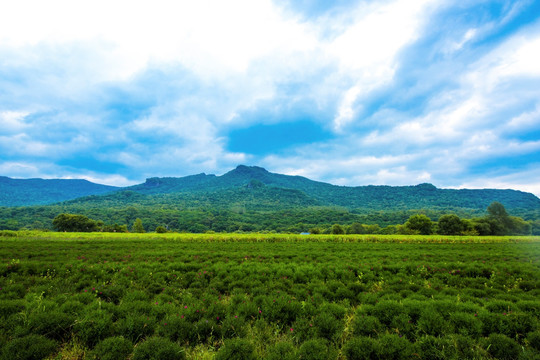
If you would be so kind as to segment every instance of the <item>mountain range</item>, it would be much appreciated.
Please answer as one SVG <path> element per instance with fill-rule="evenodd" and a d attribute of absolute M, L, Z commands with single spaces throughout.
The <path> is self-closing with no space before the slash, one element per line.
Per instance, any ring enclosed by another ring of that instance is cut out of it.
<path fill-rule="evenodd" d="M 96 184 L 85 180 L 45 179 L 14 179 L 0 176 L 0 206 L 9 207 L 53 204 L 85 206 L 95 208 L 104 207 L 173 205 L 179 208 L 221 208 L 225 209 L 238 208 L 269 211 L 291 208 L 322 207 L 338 207 L 362 213 L 373 211 L 396 211 L 413 209 L 462 210 L 474 212 L 483 211 L 493 201 L 501 202 L 510 212 L 527 213 L 532 212 L 537 213 L 540 208 L 540 199 L 533 194 L 515 190 L 477 189 L 441 189 L 426 183 L 413 186 L 339 186 L 311 180 L 304 177 L 272 173 L 261 167 L 240 165 L 234 169 L 220 176 L 201 174 L 179 177 L 148 178 L 144 183 L 127 187 L 118 187 Z"/>

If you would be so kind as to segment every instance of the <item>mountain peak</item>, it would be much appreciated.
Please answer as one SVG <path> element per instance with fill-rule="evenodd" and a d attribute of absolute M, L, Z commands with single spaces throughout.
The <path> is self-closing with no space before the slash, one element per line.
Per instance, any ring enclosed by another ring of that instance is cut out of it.
<path fill-rule="evenodd" d="M 238 165 L 235 169 L 230 172 L 234 172 L 246 174 L 253 173 L 268 173 L 268 171 L 262 167 L 254 166 Z"/>

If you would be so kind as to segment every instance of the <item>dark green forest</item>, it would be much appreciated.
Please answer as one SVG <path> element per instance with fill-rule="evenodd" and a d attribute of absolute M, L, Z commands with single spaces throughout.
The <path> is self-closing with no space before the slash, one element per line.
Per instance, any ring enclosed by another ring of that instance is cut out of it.
<path fill-rule="evenodd" d="M 411 186 L 366 186 L 354 187 L 336 186 L 299 177 L 271 173 L 260 167 L 239 166 L 222 176 L 201 174 L 178 178 L 151 178 L 142 184 L 102 194 L 93 194 L 47 205 L 11 206 L 0 207 L 0 229 L 7 230 L 32 229 L 55 230 L 53 221 L 59 214 L 76 214 L 85 216 L 95 222 L 95 226 L 86 227 L 95 231 L 132 231 L 136 219 L 140 219 L 143 231 L 154 231 L 158 228 L 178 232 L 250 232 L 329 233 L 342 231 L 346 233 L 401 233 L 406 234 L 431 233 L 479 235 L 540 234 L 540 199 L 531 194 L 513 190 L 466 190 L 440 189 L 430 184 Z M 506 214 L 503 222 L 488 211 L 488 207 L 495 202 L 501 205 Z M 428 230 L 414 225 L 420 215 L 432 223 Z M 29 187 L 28 192 L 46 199 L 48 192 L 44 189 Z M 459 224 L 454 226 L 447 225 L 451 214 L 459 219 Z"/>

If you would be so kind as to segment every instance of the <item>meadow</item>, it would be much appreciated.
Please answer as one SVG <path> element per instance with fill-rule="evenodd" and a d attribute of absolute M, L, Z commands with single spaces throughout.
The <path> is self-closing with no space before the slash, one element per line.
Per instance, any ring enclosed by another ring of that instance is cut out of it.
<path fill-rule="evenodd" d="M 540 359 L 540 237 L 472 237 L 387 235 L 183 234 L 140 234 L 24 232 L 2 231 L 0 235 L 0 359 L 396 359 Z"/>

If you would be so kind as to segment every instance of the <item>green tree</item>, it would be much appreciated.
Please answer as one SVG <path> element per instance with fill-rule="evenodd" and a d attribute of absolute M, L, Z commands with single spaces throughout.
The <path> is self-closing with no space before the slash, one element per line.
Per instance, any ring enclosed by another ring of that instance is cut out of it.
<path fill-rule="evenodd" d="M 166 233 L 167 231 L 167 229 L 163 226 L 159 225 L 161 226 L 157 226 L 155 230 L 156 233 Z"/>
<path fill-rule="evenodd" d="M 144 227 L 140 218 L 136 218 L 132 228 L 133 232 L 138 233 L 145 233 L 145 231 Z"/>
<path fill-rule="evenodd" d="M 510 217 L 505 208 L 500 202 L 494 201 L 488 206 L 487 210 L 488 214 L 487 218 L 491 226 L 492 231 L 492 235 L 505 235 L 509 233 L 511 229 L 512 223 Z"/>
<path fill-rule="evenodd" d="M 332 229 L 331 232 L 333 234 L 345 234 L 345 232 L 342 226 L 338 224 L 334 224 L 331 229 Z"/>
<path fill-rule="evenodd" d="M 457 215 L 453 214 L 445 214 L 440 217 L 438 223 L 438 233 L 442 235 L 460 235 L 465 229 L 465 225 L 461 219 Z"/>
<path fill-rule="evenodd" d="M 361 223 L 356 222 L 347 227 L 347 234 L 364 234 L 365 232 L 364 228 Z"/>
<path fill-rule="evenodd" d="M 69 214 L 63 213 L 56 216 L 53 220 L 53 228 L 58 231 L 67 232 L 90 232 L 99 230 L 98 224 L 95 220 L 90 219 L 86 216 L 77 214 Z"/>
<path fill-rule="evenodd" d="M 404 225 L 408 229 L 416 232 L 423 235 L 428 235 L 432 233 L 433 223 L 430 218 L 423 214 L 416 214 L 412 215 Z"/>

